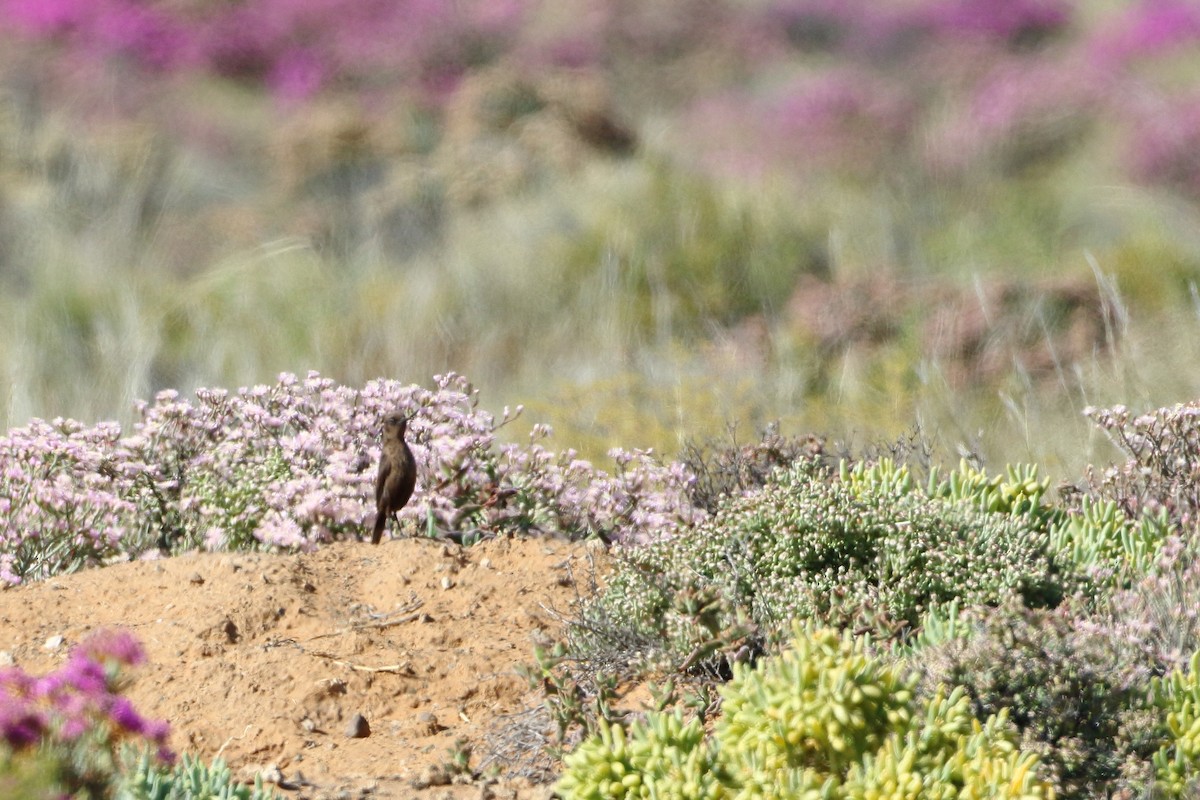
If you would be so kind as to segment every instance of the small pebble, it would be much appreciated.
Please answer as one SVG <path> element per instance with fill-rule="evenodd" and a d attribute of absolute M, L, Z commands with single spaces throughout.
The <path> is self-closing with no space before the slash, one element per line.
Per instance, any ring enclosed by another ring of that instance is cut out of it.
<path fill-rule="evenodd" d="M 345 735 L 349 738 L 366 738 L 370 736 L 370 727 L 366 718 L 361 714 L 355 714 L 351 719 L 345 730 Z"/>
<path fill-rule="evenodd" d="M 47 639 L 44 645 L 44 649 L 49 650 L 55 650 L 62 646 L 65 640 L 64 636 L 60 635 L 54 635 Z"/>

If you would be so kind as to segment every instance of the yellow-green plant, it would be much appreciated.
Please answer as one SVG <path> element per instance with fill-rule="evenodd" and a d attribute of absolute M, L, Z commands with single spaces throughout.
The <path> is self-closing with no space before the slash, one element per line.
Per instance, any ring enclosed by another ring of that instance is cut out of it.
<path fill-rule="evenodd" d="M 722 688 L 722 716 L 707 740 L 699 720 L 685 721 L 681 713 L 652 713 L 626 730 L 606 722 L 564 760 L 566 770 L 556 789 L 567 800 L 626 797 L 719 800 L 881 800 L 893 798 L 1002 798 L 1016 800 L 1053 800 L 1053 788 L 1038 776 L 1038 756 L 1017 748 L 1014 731 L 1003 711 L 981 723 L 972 714 L 969 696 L 963 688 L 940 689 L 924 703 L 914 698 L 913 681 L 902 666 L 871 656 L 867 640 L 834 630 L 795 626 L 791 649 L 755 667 L 736 665 L 733 679 Z"/>
<path fill-rule="evenodd" d="M 717 800 L 727 796 L 712 762 L 712 752 L 705 742 L 703 728 L 696 718 L 685 722 L 681 713 L 650 713 L 644 720 L 634 721 L 627 736 L 622 727 L 600 719 L 596 734 L 586 740 L 564 758 L 565 772 L 556 789 L 557 793 L 573 800 L 607 800 L 611 798 L 655 798 L 660 800 Z"/>
<path fill-rule="evenodd" d="M 945 479 L 941 479 L 936 467 L 932 468 L 926 492 L 930 497 L 943 499 L 955 503 L 964 503 L 985 512 L 1004 514 L 1047 523 L 1053 516 L 1053 510 L 1042 502 L 1049 485 L 1049 478 L 1038 478 L 1038 466 L 1025 464 L 1006 465 L 1005 475 L 989 475 L 983 470 L 977 469 L 962 458 L 958 470 L 949 473 Z"/>
<path fill-rule="evenodd" d="M 1154 513 L 1144 512 L 1140 519 L 1130 520 L 1113 500 L 1093 500 L 1085 495 L 1080 510 L 1050 527 L 1050 549 L 1062 562 L 1072 564 L 1099 586 L 1126 588 L 1140 576 L 1147 574 L 1160 556 L 1162 545 L 1174 531 L 1165 508 Z"/>
<path fill-rule="evenodd" d="M 1053 789 L 1037 775 L 1038 758 L 1035 754 L 1018 750 L 1004 710 L 982 724 L 972 715 L 969 697 L 962 686 L 948 692 L 943 685 L 927 703 L 924 719 L 903 733 L 893 733 L 876 753 L 864 756 L 860 765 L 855 766 L 846 782 L 844 796 L 853 800 L 949 800 L 962 797 L 1031 800 L 1054 797 Z"/>
<path fill-rule="evenodd" d="M 799 631 L 791 648 L 757 668 L 735 666 L 734 678 L 723 690 L 722 717 L 715 730 L 724 754 L 736 754 L 730 769 L 740 783 L 773 783 L 780 772 L 812 770 L 822 784 L 828 777 L 839 777 L 865 753 L 874 752 L 892 730 L 902 729 L 909 721 L 913 682 L 866 653 L 865 640 L 829 629 Z"/>
<path fill-rule="evenodd" d="M 1171 797 L 1182 797 L 1189 783 L 1195 779 L 1200 769 L 1200 650 L 1192 655 L 1187 673 L 1177 668 L 1165 677 L 1152 679 L 1151 692 L 1154 705 L 1164 713 L 1169 740 L 1152 758 L 1159 787 Z"/>
<path fill-rule="evenodd" d="M 896 463 L 892 458 L 883 458 L 875 462 L 859 461 L 852 468 L 844 458 L 839 464 L 839 480 L 848 485 L 856 496 L 867 494 L 899 497 L 914 490 L 915 482 L 907 465 Z"/>

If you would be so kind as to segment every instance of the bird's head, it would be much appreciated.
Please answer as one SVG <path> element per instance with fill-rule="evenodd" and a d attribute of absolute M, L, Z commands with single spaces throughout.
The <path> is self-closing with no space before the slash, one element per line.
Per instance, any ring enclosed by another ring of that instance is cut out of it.
<path fill-rule="evenodd" d="M 384 430 L 385 436 L 396 436 L 403 437 L 406 431 L 407 425 L 411 417 L 396 411 L 387 415 L 384 420 Z"/>

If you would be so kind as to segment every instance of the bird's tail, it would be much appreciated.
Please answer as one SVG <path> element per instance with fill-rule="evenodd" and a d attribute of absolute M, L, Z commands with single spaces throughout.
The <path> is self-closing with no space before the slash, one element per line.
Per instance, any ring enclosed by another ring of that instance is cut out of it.
<path fill-rule="evenodd" d="M 387 517 L 381 509 L 377 514 L 374 526 L 372 540 L 372 544 L 377 545 L 380 541 L 387 522 Z"/>

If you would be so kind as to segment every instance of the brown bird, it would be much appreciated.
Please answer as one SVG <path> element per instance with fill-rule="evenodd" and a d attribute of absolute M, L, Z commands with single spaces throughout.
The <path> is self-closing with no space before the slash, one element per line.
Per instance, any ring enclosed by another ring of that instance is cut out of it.
<path fill-rule="evenodd" d="M 373 531 L 372 544 L 379 543 L 389 517 L 395 518 L 398 511 L 406 505 L 414 490 L 416 475 L 416 464 L 412 453 L 404 439 L 409 418 L 399 413 L 391 413 L 384 419 L 383 444 L 376 486 L 377 513 Z"/>

